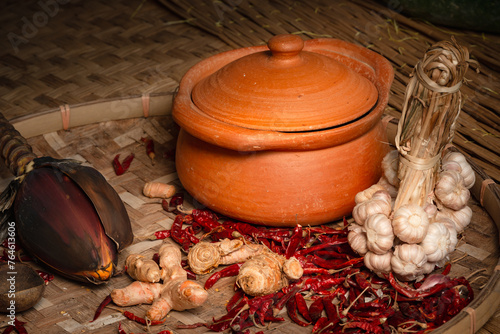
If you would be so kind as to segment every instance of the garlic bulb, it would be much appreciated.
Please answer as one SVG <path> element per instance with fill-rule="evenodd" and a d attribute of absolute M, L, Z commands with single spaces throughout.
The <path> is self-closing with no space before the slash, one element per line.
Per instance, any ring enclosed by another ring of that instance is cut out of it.
<path fill-rule="evenodd" d="M 429 227 L 426 235 L 424 239 L 420 244 L 423 248 L 425 253 L 427 256 L 427 260 L 431 262 L 436 262 L 440 261 L 445 258 L 448 253 L 450 249 L 451 240 L 450 235 L 449 229 L 444 224 L 440 223 L 432 223 Z"/>
<path fill-rule="evenodd" d="M 387 216 L 391 213 L 391 198 L 388 192 L 384 190 L 379 191 L 375 192 L 370 200 L 360 203 L 355 206 L 353 210 L 352 215 L 356 222 L 360 225 L 364 225 L 365 221 L 371 216 L 377 213 L 383 214 Z"/>
<path fill-rule="evenodd" d="M 396 187 L 390 183 L 389 182 L 385 176 L 382 176 L 376 184 L 382 186 L 384 190 L 388 191 L 388 192 L 392 198 L 396 198 L 398 194 L 398 190 L 397 187 Z"/>
<path fill-rule="evenodd" d="M 459 173 L 460 173 L 464 181 L 464 185 L 468 190 L 474 185 L 475 181 L 475 173 L 471 166 L 467 161 L 466 157 L 462 153 L 458 152 L 449 152 L 443 157 L 442 162 L 442 170 L 448 170 L 447 166 L 450 166 L 449 168 L 455 168 L 448 164 L 454 162 L 460 165 L 460 169 Z"/>
<path fill-rule="evenodd" d="M 418 243 L 423 240 L 427 232 L 429 225 L 429 221 L 427 213 L 425 212 L 423 208 L 417 205 L 408 204 L 401 206 L 396 212 L 395 210 L 393 220 L 392 222 L 394 233 L 400 240 L 409 243 Z"/>
<path fill-rule="evenodd" d="M 349 244 L 354 251 L 360 255 L 364 255 L 368 252 L 367 243 L 367 238 L 366 233 L 363 227 L 357 224 L 353 223 L 348 226 L 349 232 L 347 238 Z"/>
<path fill-rule="evenodd" d="M 364 226 L 366 231 L 367 241 L 367 246 L 368 250 L 376 254 L 380 255 L 385 253 L 391 249 L 393 245 L 394 237 L 391 221 L 386 215 L 382 214 L 374 214 L 367 219 Z"/>
<path fill-rule="evenodd" d="M 424 210 L 427 214 L 429 221 L 429 222 L 433 222 L 435 219 L 438 211 L 436 206 L 434 204 L 430 203 L 429 203 L 424 206 Z"/>
<path fill-rule="evenodd" d="M 389 183 L 396 187 L 400 187 L 399 186 L 400 181 L 398 177 L 399 159 L 399 154 L 398 150 L 392 150 L 384 157 L 381 164 L 384 176 L 385 176 Z"/>
<path fill-rule="evenodd" d="M 355 195 L 355 203 L 358 204 L 366 201 L 371 199 L 373 194 L 378 191 L 381 190 L 385 190 L 384 186 L 377 184 L 375 184 L 360 192 Z"/>
<path fill-rule="evenodd" d="M 470 193 L 468 189 L 464 186 L 463 179 L 459 173 L 455 171 L 448 170 L 448 171 L 445 170 L 438 174 L 438 176 L 434 191 L 436 197 L 442 204 L 448 208 L 455 210 L 459 210 L 465 206 L 466 206 L 468 201 L 470 197 Z"/>
<path fill-rule="evenodd" d="M 425 275 L 429 274 L 434 271 L 436 264 L 437 263 L 431 262 L 426 262 L 422 268 L 423 274 Z"/>
<path fill-rule="evenodd" d="M 436 215 L 436 219 L 449 218 L 454 223 L 455 227 L 457 233 L 462 233 L 465 228 L 470 224 L 472 216 L 472 210 L 469 206 L 465 206 L 459 210 L 454 210 L 443 207 Z"/>
<path fill-rule="evenodd" d="M 364 257 L 364 263 L 366 267 L 377 274 L 378 276 L 383 277 L 383 274 L 391 272 L 391 259 L 393 255 L 392 250 L 383 254 L 376 254 L 372 252 L 367 252 Z"/>
<path fill-rule="evenodd" d="M 450 243 L 449 245 L 448 254 L 452 253 L 455 249 L 458 242 L 458 235 L 457 231 L 455 227 L 455 224 L 451 219 L 443 217 L 440 217 L 436 222 L 436 223 L 440 223 L 446 226 L 448 230 L 450 235 L 449 239 Z"/>
<path fill-rule="evenodd" d="M 420 280 L 423 278 L 424 267 L 427 261 L 427 257 L 423 248 L 417 244 L 402 244 L 395 247 L 391 261 L 392 270 L 398 278 L 405 281 Z"/>

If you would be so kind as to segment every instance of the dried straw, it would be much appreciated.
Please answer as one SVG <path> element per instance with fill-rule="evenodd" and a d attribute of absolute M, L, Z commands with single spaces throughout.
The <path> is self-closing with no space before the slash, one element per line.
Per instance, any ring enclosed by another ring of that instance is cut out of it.
<path fill-rule="evenodd" d="M 422 60 L 417 63 L 414 69 L 405 94 L 402 113 L 399 123 L 395 141 L 400 157 L 400 163 L 398 175 L 401 182 L 394 208 L 395 212 L 400 206 L 407 204 L 425 205 L 433 191 L 442 151 L 453 139 L 457 120 L 460 112 L 462 100 L 460 89 L 470 62 L 468 49 L 457 44 L 453 38 L 451 42 L 445 41 L 436 43 L 425 54 Z"/>

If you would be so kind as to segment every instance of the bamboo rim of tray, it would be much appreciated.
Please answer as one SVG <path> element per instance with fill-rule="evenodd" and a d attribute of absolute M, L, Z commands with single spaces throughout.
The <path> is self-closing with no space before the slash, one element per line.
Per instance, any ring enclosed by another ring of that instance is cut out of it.
<path fill-rule="evenodd" d="M 10 120 L 11 124 L 26 138 L 34 137 L 48 133 L 102 122 L 154 116 L 167 116 L 171 113 L 172 102 L 175 92 L 167 92 L 148 95 L 138 95 L 63 106 L 31 115 L 21 117 Z M 500 258 L 485 286 L 469 305 L 451 320 L 432 332 L 441 334 L 446 333 L 452 334 L 460 330 L 460 333 L 474 333 L 478 330 L 493 316 L 500 304 Z M 471 193 L 494 221 L 496 227 L 500 232 L 500 187 L 476 164 L 468 158 L 469 162 L 477 175 L 475 185 L 470 189 Z M 393 144 L 396 133 L 398 120 L 391 117 L 385 122 L 389 141 Z"/>

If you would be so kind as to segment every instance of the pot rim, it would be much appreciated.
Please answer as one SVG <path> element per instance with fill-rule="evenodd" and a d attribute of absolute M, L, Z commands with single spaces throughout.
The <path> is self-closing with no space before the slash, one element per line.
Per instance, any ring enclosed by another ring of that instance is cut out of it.
<path fill-rule="evenodd" d="M 303 50 L 320 53 L 345 64 L 372 82 L 378 90 L 378 99 L 376 105 L 365 115 L 351 122 L 338 126 L 326 129 L 307 132 L 284 132 L 250 129 L 223 122 L 207 115 L 194 104 L 191 96 L 194 86 L 202 79 L 212 74 L 225 65 L 248 54 L 269 50 L 266 45 L 256 46 L 227 51 L 208 58 L 195 65 L 185 74 L 180 83 L 179 90 L 174 100 L 172 113 L 174 121 L 182 128 L 197 138 L 215 145 L 238 151 L 289 150 L 306 150 L 319 149 L 339 145 L 358 137 L 366 132 L 379 122 L 389 99 L 389 94 L 394 75 L 393 68 L 386 58 L 364 47 L 340 40 L 329 38 L 320 38 L 305 41 Z"/>

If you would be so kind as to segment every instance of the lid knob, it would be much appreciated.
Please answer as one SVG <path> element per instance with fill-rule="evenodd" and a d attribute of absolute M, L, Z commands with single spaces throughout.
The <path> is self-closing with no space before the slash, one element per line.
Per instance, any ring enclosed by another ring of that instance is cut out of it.
<path fill-rule="evenodd" d="M 302 50 L 304 46 L 304 41 L 300 37 L 296 35 L 286 34 L 283 34 L 272 37 L 268 42 L 268 46 L 271 51 L 273 57 L 286 58 L 291 58 L 297 56 Z"/>

